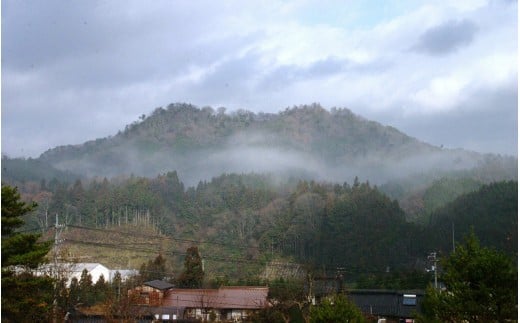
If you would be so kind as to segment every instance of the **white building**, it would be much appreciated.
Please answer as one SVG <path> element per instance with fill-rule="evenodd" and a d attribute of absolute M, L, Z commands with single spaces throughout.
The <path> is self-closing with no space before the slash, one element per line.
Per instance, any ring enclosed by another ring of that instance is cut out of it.
<path fill-rule="evenodd" d="M 46 275 L 53 276 L 56 268 L 57 271 L 59 276 L 67 278 L 67 286 L 69 286 L 73 278 L 75 278 L 79 281 L 81 280 L 81 276 L 84 270 L 91 276 L 93 285 L 103 276 L 105 282 L 112 282 L 117 272 L 120 273 L 122 281 L 124 281 L 133 276 L 137 275 L 139 271 L 126 269 L 118 270 L 112 270 L 99 263 L 59 263 L 56 267 L 52 264 L 47 264 L 38 268 L 36 272 L 37 275 Z"/>
<path fill-rule="evenodd" d="M 111 270 L 99 263 L 73 263 L 70 267 L 68 278 L 68 286 L 74 277 L 79 281 L 81 280 L 81 276 L 84 270 L 87 270 L 88 274 L 92 277 L 92 283 L 95 284 L 103 275 L 105 282 L 110 282 L 112 279 L 111 274 Z"/>

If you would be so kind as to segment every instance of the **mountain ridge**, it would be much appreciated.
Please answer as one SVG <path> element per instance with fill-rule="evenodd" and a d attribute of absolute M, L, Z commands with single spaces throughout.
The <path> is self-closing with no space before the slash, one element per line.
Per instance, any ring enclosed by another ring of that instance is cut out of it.
<path fill-rule="evenodd" d="M 226 114 L 225 108 L 220 108 L 216 111 L 209 107 L 198 108 L 190 104 L 178 103 L 168 105 L 167 109 L 160 108 L 155 109 L 150 116 L 141 115 L 140 120 L 126 126 L 123 132 L 119 131 L 117 135 L 88 141 L 82 144 L 59 146 L 48 150 L 41 155 L 41 159 L 52 159 L 53 154 L 66 150 L 99 144 L 108 141 L 134 137 L 137 133 L 159 142 L 171 140 L 179 140 L 183 137 L 200 140 L 196 143 L 202 146 L 216 143 L 214 139 L 230 136 L 232 130 L 250 130 L 256 131 L 268 129 L 280 133 L 289 134 L 297 143 L 308 145 L 312 140 L 312 134 L 303 133 L 304 130 L 320 130 L 324 129 L 319 123 L 325 121 L 334 122 L 328 130 L 327 137 L 337 137 L 346 138 L 343 130 L 336 128 L 339 126 L 337 120 L 346 119 L 352 127 L 353 123 L 364 124 L 366 128 L 370 128 L 379 132 L 384 131 L 386 136 L 393 136 L 405 141 L 419 143 L 429 146 L 433 150 L 440 150 L 440 149 L 409 136 L 390 126 L 385 126 L 357 115 L 345 108 L 332 108 L 330 112 L 318 104 L 306 105 L 286 109 L 276 114 L 261 112 L 257 114 L 246 110 L 240 110 Z M 194 132 L 201 129 L 201 118 L 213 118 L 214 123 L 204 123 L 204 125 L 212 127 L 205 132 L 196 134 Z M 367 131 L 367 129 L 355 129 L 349 128 L 347 133 L 358 132 L 357 135 L 363 135 L 362 131 Z M 182 122 L 186 123 L 178 129 L 173 126 Z M 316 127 L 309 126 L 311 122 L 316 122 Z M 303 122 L 303 124 L 294 124 L 295 121 Z M 339 132 L 343 136 L 338 136 Z"/>
<path fill-rule="evenodd" d="M 177 170 L 185 182 L 193 184 L 202 179 L 208 179 L 221 173 L 246 172 L 264 172 L 300 176 L 322 180 L 344 180 L 359 176 L 378 183 L 406 174 L 433 170 L 462 169 L 474 167 L 483 161 L 483 154 L 462 150 L 440 148 L 420 141 L 401 132 L 393 127 L 383 125 L 356 115 L 346 108 L 327 110 L 316 103 L 286 109 L 278 113 L 255 113 L 244 110 L 226 113 L 225 108 L 197 107 L 191 104 L 177 103 L 164 108 L 157 108 L 147 117 L 143 114 L 139 121 L 133 123 L 115 135 L 86 142 L 79 145 L 60 146 L 47 151 L 38 158 L 62 170 L 66 170 L 87 176 L 115 176 L 132 173 L 137 175 L 152 176 L 171 170 Z"/>

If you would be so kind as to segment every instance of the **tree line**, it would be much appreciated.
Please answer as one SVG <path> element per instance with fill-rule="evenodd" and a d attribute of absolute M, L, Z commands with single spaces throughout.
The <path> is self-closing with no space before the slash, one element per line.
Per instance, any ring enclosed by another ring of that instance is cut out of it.
<path fill-rule="evenodd" d="M 169 172 L 150 179 L 136 176 L 108 179 L 77 180 L 70 184 L 54 180 L 37 183 L 26 182 L 22 188 L 25 198 L 36 201 L 39 206 L 25 216 L 26 228 L 39 228 L 42 233 L 52 226 L 55 213 L 67 224 L 101 228 L 112 228 L 125 225 L 148 226 L 167 236 L 209 242 L 200 246 L 202 253 L 223 257 L 230 256 L 257 261 L 266 261 L 279 257 L 292 258 L 301 263 L 325 271 L 340 267 L 347 271 L 349 280 L 384 285 L 385 277 L 404 272 L 412 273 L 424 271 L 426 257 L 431 251 L 450 252 L 455 241 L 459 242 L 472 226 L 485 245 L 495 247 L 515 255 L 517 236 L 516 229 L 517 190 L 516 182 L 502 182 L 485 185 L 477 191 L 465 195 L 430 214 L 430 220 L 423 225 L 408 222 L 397 200 L 392 200 L 375 186 L 355 178 L 352 183 L 337 184 L 299 180 L 277 181 L 269 175 L 247 174 L 224 174 L 209 181 L 201 181 L 195 186 L 186 188 L 175 172 Z M 230 265 L 220 264 L 217 270 L 237 279 L 246 272 Z M 248 274 L 258 274 L 262 265 Z M 454 241 L 445 238 L 454 236 Z"/>

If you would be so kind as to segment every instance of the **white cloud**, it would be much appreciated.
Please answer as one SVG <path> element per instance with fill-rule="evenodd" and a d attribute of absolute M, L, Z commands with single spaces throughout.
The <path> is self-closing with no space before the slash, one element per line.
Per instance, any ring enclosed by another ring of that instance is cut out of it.
<path fill-rule="evenodd" d="M 473 71 L 479 75 L 474 75 L 474 79 L 483 85 L 488 85 L 492 87 L 503 85 L 506 85 L 512 82 L 516 83 L 517 79 L 517 59 L 515 53 L 501 53 L 499 54 L 494 54 L 480 58 L 478 62 L 474 62 Z"/>
<path fill-rule="evenodd" d="M 439 110 L 447 110 L 451 109 L 459 104 L 464 91 L 469 82 L 459 76 L 451 75 L 451 76 L 435 78 L 429 84 L 427 88 L 423 89 L 412 95 L 412 102 L 415 102 L 426 108 L 428 113 L 434 113 Z"/>

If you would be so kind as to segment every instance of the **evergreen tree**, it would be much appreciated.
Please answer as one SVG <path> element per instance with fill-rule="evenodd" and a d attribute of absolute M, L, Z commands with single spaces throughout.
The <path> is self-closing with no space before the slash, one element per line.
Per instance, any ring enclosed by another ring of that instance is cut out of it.
<path fill-rule="evenodd" d="M 104 302 L 108 296 L 110 292 L 110 290 L 109 286 L 104 277 L 102 274 L 93 286 L 94 298 L 94 303 Z"/>
<path fill-rule="evenodd" d="M 1 301 L 2 307 L 2 320 L 6 322 L 20 322 L 45 320 L 52 311 L 53 291 L 53 280 L 48 277 L 36 277 L 27 269 L 34 268 L 45 261 L 45 256 L 50 249 L 50 244 L 38 243 L 39 235 L 17 233 L 16 229 L 23 225 L 22 216 L 31 211 L 36 207 L 35 203 L 28 204 L 22 201 L 16 188 L 5 185 L 2 189 L 1 196 L 2 201 L 1 210 L 2 238 L 1 236 L 2 274 L 1 283 L 2 297 Z"/>
<path fill-rule="evenodd" d="M 36 277 L 29 272 L 17 273 L 9 271 L 2 271 L 2 283 L 1 287 L 2 293 L 1 304 L 2 302 L 2 308 L 1 312 L 2 322 L 47 322 L 51 320 L 54 286 L 54 280 L 48 277 Z"/>
<path fill-rule="evenodd" d="M 112 289 L 112 294 L 115 295 L 117 301 L 121 300 L 120 299 L 122 283 L 122 277 L 120 272 L 118 271 L 117 270 L 112 281 L 111 287 Z"/>
<path fill-rule="evenodd" d="M 202 259 L 196 246 L 194 246 L 187 249 L 187 251 L 184 263 L 184 269 L 183 273 L 179 276 L 178 283 L 179 287 L 188 288 L 201 288 L 204 276 L 204 272 L 202 266 Z"/>
<path fill-rule="evenodd" d="M 80 300 L 80 290 L 78 278 L 74 277 L 71 280 L 69 288 L 68 299 L 68 303 L 69 309 L 72 309 Z"/>
<path fill-rule="evenodd" d="M 441 262 L 444 272 L 441 278 L 446 283 L 446 290 L 442 291 L 429 287 L 422 305 L 424 314 L 420 319 L 425 322 L 497 322 L 514 321 L 517 317 L 517 269 L 509 257 L 504 254 L 489 248 L 481 247 L 474 233 L 470 233 L 463 245 L 459 245 L 452 254 Z"/>
<path fill-rule="evenodd" d="M 153 261 L 149 260 L 147 264 L 142 263 L 140 270 L 140 274 L 141 278 L 144 282 L 154 280 L 164 280 L 167 275 L 166 270 L 166 260 L 160 253 Z"/>
<path fill-rule="evenodd" d="M 82 271 L 81 277 L 79 281 L 79 298 L 80 302 L 85 304 L 86 305 L 91 305 L 93 304 L 95 299 L 94 300 L 93 286 L 92 277 L 89 272 L 88 274 L 87 268 Z"/>
<path fill-rule="evenodd" d="M 44 258 L 50 249 L 50 243 L 38 243 L 39 235 L 35 234 L 25 234 L 14 232 L 18 228 L 25 224 L 21 217 L 32 211 L 37 206 L 34 202 L 30 204 L 23 202 L 16 188 L 5 185 L 2 188 L 1 222 L 2 240 L 1 254 L 2 258 L 2 268 L 9 266 L 21 266 L 29 268 L 35 268 L 40 264 L 44 262 Z"/>

